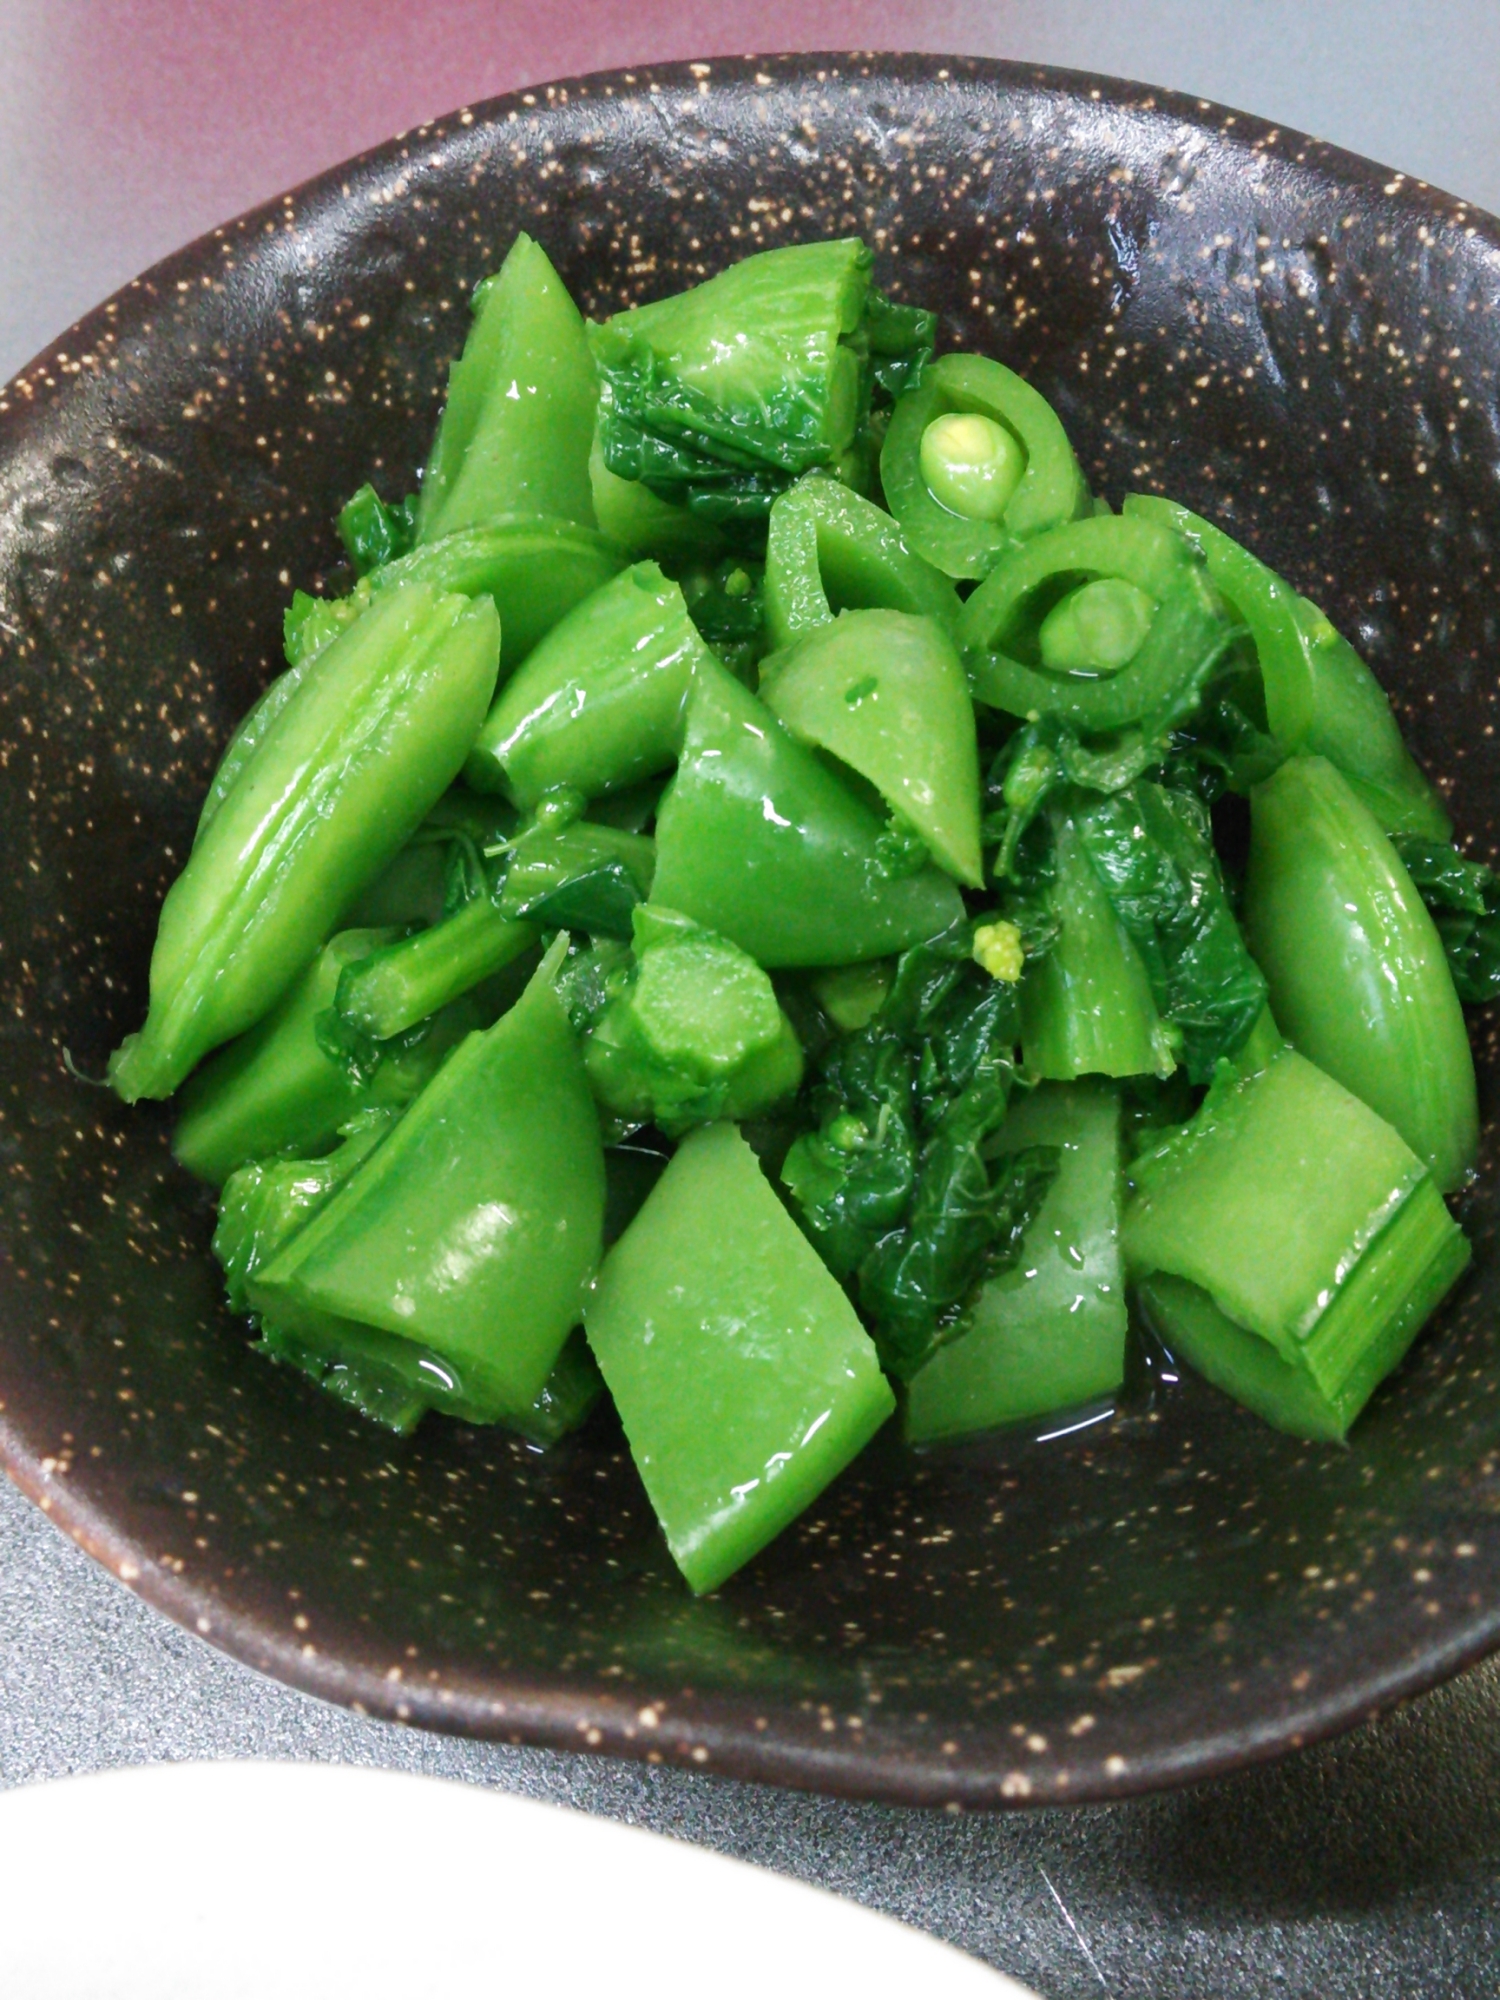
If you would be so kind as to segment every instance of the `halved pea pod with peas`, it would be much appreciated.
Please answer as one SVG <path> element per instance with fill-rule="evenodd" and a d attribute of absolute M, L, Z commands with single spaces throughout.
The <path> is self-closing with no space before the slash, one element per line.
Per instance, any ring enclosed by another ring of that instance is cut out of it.
<path fill-rule="evenodd" d="M 986 357 L 964 354 L 945 356 L 925 369 L 918 386 L 897 400 L 881 451 L 880 472 L 885 498 L 910 548 L 952 578 L 985 577 L 1007 551 L 1033 535 L 1089 514 L 1093 503 L 1063 426 L 1045 397 L 1013 371 Z"/>
<path fill-rule="evenodd" d="M 1204 564 L 1178 534 L 1152 523 L 1103 515 L 1053 528 L 1003 557 L 965 604 L 958 629 L 976 700 L 1018 717 L 1052 716 L 1083 733 L 1108 733 L 1139 722 L 1160 733 L 1188 715 L 1236 635 L 1224 602 L 1210 582 Z"/>

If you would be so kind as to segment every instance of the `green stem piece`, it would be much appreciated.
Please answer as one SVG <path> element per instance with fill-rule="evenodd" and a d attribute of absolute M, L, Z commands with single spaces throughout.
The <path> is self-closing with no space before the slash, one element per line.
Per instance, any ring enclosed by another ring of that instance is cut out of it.
<path fill-rule="evenodd" d="M 1060 809 L 1053 812 L 1053 874 L 1045 892 L 1048 911 L 1058 928 L 1056 937 L 1044 954 L 1027 960 L 1020 987 L 1023 1053 L 1027 1069 L 1043 1079 L 1070 1080 L 1085 1075 L 1169 1075 L 1175 1066 L 1174 1044 L 1158 1013 L 1147 972 L 1137 948 L 1122 925 L 1089 858 L 1075 818 Z"/>
<path fill-rule="evenodd" d="M 1194 1285 L 1248 1337 L 1263 1341 L 1285 1366 L 1306 1371 L 1345 1429 L 1466 1264 L 1470 1252 L 1424 1166 L 1391 1126 L 1296 1051 L 1286 1047 L 1248 1076 L 1225 1065 L 1197 1116 L 1134 1164 L 1136 1193 L 1125 1214 L 1124 1241 L 1128 1265 L 1137 1281 L 1165 1275 Z"/>
<path fill-rule="evenodd" d="M 372 1067 L 358 1070 L 328 1054 L 318 1034 L 319 1018 L 331 1007 L 342 976 L 352 964 L 392 944 L 391 930 L 356 929 L 338 933 L 266 1018 L 204 1065 L 185 1085 L 172 1143 L 175 1158 L 197 1177 L 218 1184 L 245 1161 L 293 1148 L 309 1154 L 327 1143 L 351 1118 L 372 1107 L 402 1107 L 418 1094 L 457 1040 L 480 1023 L 475 1010 L 458 1007 L 416 1043 L 382 1052 Z"/>
<path fill-rule="evenodd" d="M 335 1008 L 345 1023 L 358 1034 L 384 1041 L 401 1035 L 516 960 L 537 942 L 538 932 L 532 924 L 503 917 L 487 896 L 476 897 L 454 914 L 411 938 L 385 943 L 371 953 L 346 965 L 338 978 Z"/>

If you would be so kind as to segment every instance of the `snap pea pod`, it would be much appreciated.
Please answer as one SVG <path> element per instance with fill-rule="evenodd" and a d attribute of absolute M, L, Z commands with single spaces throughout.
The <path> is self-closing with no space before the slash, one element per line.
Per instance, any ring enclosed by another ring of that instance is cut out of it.
<path fill-rule="evenodd" d="M 1252 793 L 1252 837 L 1245 897 L 1246 937 L 1268 980 L 1272 1010 L 1291 1043 L 1393 1124 L 1446 1192 L 1463 1184 L 1477 1153 L 1479 1125 L 1473 1058 L 1440 936 L 1398 855 L 1373 814 L 1331 762 L 1321 757 L 1295 757 Z"/>
<path fill-rule="evenodd" d="M 980 839 L 978 750 L 973 709 L 959 656 L 940 623 L 895 610 L 851 610 L 806 632 L 795 644 L 761 664 L 761 698 L 799 740 L 834 756 L 874 785 L 892 811 L 904 815 L 941 867 L 972 889 L 983 885 Z"/>
<path fill-rule="evenodd" d="M 462 354 L 451 370 L 447 397 L 422 485 L 416 523 L 417 543 L 426 543 L 500 515 L 524 511 L 594 526 L 588 463 L 598 388 L 583 321 L 544 250 L 524 232 L 518 234 L 499 272 L 484 281 L 473 296 L 474 321 Z"/>
<path fill-rule="evenodd" d="M 1090 495 L 1060 420 L 1042 395 L 1003 364 L 976 355 L 948 355 L 924 369 L 918 386 L 897 400 L 880 454 L 881 485 L 908 546 L 952 578 L 984 577 L 1007 551 L 1034 535 L 1091 513 Z M 958 428 L 949 420 L 967 415 L 981 421 Z"/>
<path fill-rule="evenodd" d="M 1002 559 L 963 606 L 957 637 L 966 654 L 975 700 L 1020 717 L 1052 717 L 1086 733 L 1112 732 L 1139 723 L 1159 736 L 1187 717 L 1236 636 L 1221 599 L 1179 538 L 1153 524 L 1096 516 L 1050 531 Z M 1153 606 L 1153 614 L 1130 658 L 1091 658 L 1086 672 L 1048 670 L 1042 649 L 1049 599 L 1062 583 L 1081 595 L 1102 578 L 1128 584 Z"/>
<path fill-rule="evenodd" d="M 411 585 L 386 593 L 319 655 L 240 769 L 163 904 L 151 970 L 151 1003 L 146 1025 L 111 1057 L 110 1081 L 125 1101 L 170 1095 L 204 1054 L 264 1016 L 303 970 L 360 887 L 381 872 L 455 776 L 489 702 L 498 668 L 500 633 L 494 606 Z"/>
<path fill-rule="evenodd" d="M 1001 1154 L 1041 1145 L 1060 1148 L 1060 1169 L 1024 1239 L 1014 1265 L 986 1281 L 955 1336 L 940 1347 L 908 1385 L 904 1434 L 916 1443 L 1019 1422 L 1114 1394 L 1124 1381 L 1127 1310 L 1119 1238 L 1122 1189 L 1119 1097 L 1106 1087 L 1090 1084 L 1045 1085 L 1014 1103 L 996 1145 Z"/>
<path fill-rule="evenodd" d="M 771 648 L 785 647 L 810 628 L 829 622 L 838 611 L 856 608 L 883 608 L 932 618 L 949 630 L 956 627 L 960 605 L 951 581 L 926 560 L 911 551 L 892 517 L 839 481 L 813 473 L 776 499 L 769 518 L 765 581 L 765 612 Z"/>
<path fill-rule="evenodd" d="M 426 1036 L 407 1044 L 394 1042 L 365 1067 L 350 1065 L 331 1054 L 317 1030 L 349 967 L 391 945 L 396 934 L 388 929 L 354 929 L 337 934 L 265 1019 L 206 1063 L 185 1085 L 171 1149 L 180 1163 L 199 1178 L 217 1184 L 246 1161 L 292 1148 L 314 1153 L 350 1119 L 367 1108 L 403 1106 L 418 1094 L 457 1040 L 482 1023 L 476 1009 L 459 1007 L 435 1021 Z M 397 1037 L 423 1015 L 388 1031 Z"/>
<path fill-rule="evenodd" d="M 1365 663 L 1320 610 L 1221 529 L 1177 504 L 1154 496 L 1130 495 L 1125 500 L 1125 518 L 1172 528 L 1202 552 L 1215 585 L 1251 632 L 1260 669 L 1270 730 L 1283 754 L 1321 754 L 1338 767 L 1387 830 L 1446 841 L 1452 826 L 1435 791 L 1407 749 L 1384 692 Z"/>
<path fill-rule="evenodd" d="M 478 791 L 501 791 L 527 809 L 561 785 L 589 796 L 632 785 L 671 766 L 681 745 L 683 711 L 693 670 L 710 655 L 689 616 L 681 588 L 652 561 L 631 566 L 582 602 L 551 631 L 501 692 L 478 735 L 465 766 L 466 781 Z"/>
<path fill-rule="evenodd" d="M 605 1179 L 603 1152 L 580 1052 L 552 981 L 565 940 L 560 938 L 516 1005 L 489 1030 L 469 1037 L 453 1054 L 385 1142 L 251 1282 L 250 1303 L 270 1321 L 314 1340 L 327 1317 L 374 1328 L 427 1348 L 441 1359 L 469 1408 L 512 1417 L 529 1409 L 558 1359 L 600 1255 Z"/>
<path fill-rule="evenodd" d="M 1248 1339 L 1260 1340 L 1281 1364 L 1311 1379 L 1278 1399 L 1275 1372 L 1238 1366 L 1233 1341 L 1218 1344 L 1220 1378 L 1288 1429 L 1307 1424 L 1309 1399 L 1321 1412 L 1313 1435 L 1342 1435 L 1465 1267 L 1470 1252 L 1424 1165 L 1391 1126 L 1296 1051 L 1283 1046 L 1249 1075 L 1225 1065 L 1195 1119 L 1136 1161 L 1123 1230 L 1127 1262 L 1136 1280 L 1186 1280 Z M 1215 1346 L 1211 1322 L 1198 1330 L 1205 1359 Z"/>
<path fill-rule="evenodd" d="M 323 1391 L 398 1434 L 407 1434 L 430 1408 L 468 1421 L 495 1421 L 490 1405 L 469 1403 L 449 1366 L 435 1352 L 386 1332 L 328 1316 L 297 1331 L 263 1320 L 258 1351 L 307 1375 Z M 372 1110 L 352 1121 L 339 1148 L 317 1159 L 279 1159 L 249 1164 L 235 1172 L 222 1193 L 213 1249 L 224 1267 L 230 1307 L 242 1313 L 250 1307 L 250 1287 L 260 1269 L 301 1229 L 385 1137 L 398 1114 Z M 534 1443 L 551 1444 L 581 1423 L 603 1391 L 602 1379 L 579 1329 L 572 1335 L 531 1407 L 504 1420 Z"/>
<path fill-rule="evenodd" d="M 508 513 L 428 541 L 369 576 L 367 590 L 376 594 L 412 581 L 471 597 L 490 596 L 495 602 L 502 628 L 501 677 L 506 680 L 549 631 L 625 566 L 624 552 L 588 525 L 523 513 Z"/>
<path fill-rule="evenodd" d="M 716 1124 L 689 1135 L 605 1264 L 585 1310 L 589 1342 L 620 1412 L 631 1450 L 673 1556 L 695 1593 L 716 1589 L 790 1523 L 859 1451 L 892 1412 L 895 1399 L 852 1307 L 778 1200 L 753 1153 L 732 1125 Z"/>
<path fill-rule="evenodd" d="M 768 708 L 711 658 L 695 672 L 688 703 L 682 760 L 657 814 L 655 898 L 732 940 L 765 967 L 837 965 L 881 957 L 946 929 L 963 914 L 953 882 L 933 867 L 888 859 L 880 822 L 864 803 L 792 738 Z"/>

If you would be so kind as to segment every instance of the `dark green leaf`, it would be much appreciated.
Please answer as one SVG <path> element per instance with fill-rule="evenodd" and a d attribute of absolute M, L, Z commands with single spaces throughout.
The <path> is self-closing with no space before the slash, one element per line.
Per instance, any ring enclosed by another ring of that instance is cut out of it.
<path fill-rule="evenodd" d="M 1465 1005 L 1484 1004 L 1500 997 L 1500 876 L 1483 864 L 1469 860 L 1448 844 L 1397 835 L 1394 845 L 1432 915 L 1445 951 L 1458 996 Z"/>
<path fill-rule="evenodd" d="M 362 576 L 410 552 L 415 532 L 416 495 L 391 506 L 383 502 L 369 483 L 364 484 L 344 506 L 337 519 L 338 534 L 357 573 Z"/>
<path fill-rule="evenodd" d="M 1219 1059 L 1235 1052 L 1253 1027 L 1266 1002 L 1266 982 L 1246 949 L 1233 913 L 1213 846 L 1205 807 L 1195 795 L 1143 779 L 1129 789 L 1081 807 L 1076 818 L 1082 842 L 1120 920 L 1140 951 L 1161 1016 L 1182 1030 L 1184 1063 L 1193 1082 L 1208 1082 Z"/>

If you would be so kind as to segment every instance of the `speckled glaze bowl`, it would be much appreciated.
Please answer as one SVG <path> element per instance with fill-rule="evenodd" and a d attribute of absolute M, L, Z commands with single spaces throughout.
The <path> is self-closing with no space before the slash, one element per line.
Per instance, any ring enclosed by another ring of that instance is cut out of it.
<path fill-rule="evenodd" d="M 1194 1383 L 1139 1383 L 1116 1418 L 1051 1440 L 1011 1435 L 914 1456 L 882 1438 L 799 1524 L 714 1598 L 693 1602 L 671 1567 L 618 1432 L 606 1418 L 546 1457 L 501 1434 L 432 1421 L 407 1443 L 372 1432 L 257 1358 L 219 1300 L 208 1199 L 169 1160 L 166 1115 L 77 1082 L 140 1017 L 159 898 L 187 852 L 201 794 L 234 722 L 277 667 L 282 603 L 337 562 L 331 515 L 365 477 L 401 493 L 422 460 L 471 289 L 523 226 L 543 241 L 589 313 L 673 290 L 760 245 L 858 230 L 894 293 L 941 308 L 946 343 L 994 353 L 1027 373 L 1059 408 L 1098 490 L 1161 489 L 1241 530 L 1358 640 L 1479 852 L 1495 842 L 1500 225 L 1398 175 L 1214 107 L 1100 79 L 958 60 L 844 56 L 702 64 L 605 76 L 503 99 L 415 132 L 206 237 L 126 288 L 0 394 L 0 1457 L 50 1517 L 132 1588 L 211 1643 L 319 1695 L 428 1727 L 642 1757 L 847 1794 L 960 1806 L 1105 1797 L 1219 1771 L 1344 1727 L 1500 1643 L 1500 1194 L 1492 1143 L 1463 1215 L 1477 1245 L 1474 1273 L 1341 1451 L 1288 1441 Z M 1495 1104 L 1496 1048 L 1482 1016 L 1477 1037 L 1484 1104 Z"/>

